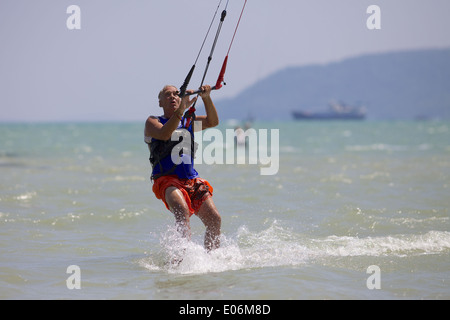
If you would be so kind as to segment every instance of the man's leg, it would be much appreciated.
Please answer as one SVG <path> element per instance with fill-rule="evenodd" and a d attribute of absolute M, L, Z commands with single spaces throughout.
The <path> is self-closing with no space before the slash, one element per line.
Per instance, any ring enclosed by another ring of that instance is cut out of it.
<path fill-rule="evenodd" d="M 183 194 L 178 188 L 171 186 L 166 189 L 165 194 L 165 198 L 166 202 L 169 206 L 171 212 L 174 214 L 176 222 L 177 229 L 184 238 L 190 239 L 190 223 L 189 225 L 190 217 L 190 213 L 189 208 L 186 202 Z"/>
<path fill-rule="evenodd" d="M 220 239 L 221 217 L 211 197 L 202 204 L 197 214 L 205 226 L 206 230 L 204 243 L 205 247 L 208 251 L 218 248 L 220 245 Z"/>

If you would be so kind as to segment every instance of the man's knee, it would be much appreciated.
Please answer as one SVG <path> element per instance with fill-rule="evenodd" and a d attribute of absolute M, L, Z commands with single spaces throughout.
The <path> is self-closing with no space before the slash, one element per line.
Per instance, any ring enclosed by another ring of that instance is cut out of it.
<path fill-rule="evenodd" d="M 185 201 L 182 193 L 178 188 L 172 187 L 170 187 L 166 189 L 165 194 L 165 200 L 170 207 L 174 206 L 183 206 L 185 205 Z"/>
<path fill-rule="evenodd" d="M 221 217 L 217 209 L 214 208 L 208 212 L 208 225 L 210 228 L 219 229 L 220 229 L 221 225 Z"/>
<path fill-rule="evenodd" d="M 212 201 L 213 200 L 208 199 L 207 201 L 203 203 L 198 213 L 198 215 L 200 218 L 204 223 L 206 227 L 217 229 L 220 229 L 221 225 L 221 217 L 217 209 Z"/>
<path fill-rule="evenodd" d="M 220 228 L 222 224 L 222 218 L 217 210 L 214 210 L 210 212 L 208 219 L 208 226 L 211 228 L 218 230 L 220 230 Z"/>
<path fill-rule="evenodd" d="M 221 217 L 217 210 L 216 209 L 213 215 L 214 215 L 214 225 L 219 228 L 221 227 Z"/>

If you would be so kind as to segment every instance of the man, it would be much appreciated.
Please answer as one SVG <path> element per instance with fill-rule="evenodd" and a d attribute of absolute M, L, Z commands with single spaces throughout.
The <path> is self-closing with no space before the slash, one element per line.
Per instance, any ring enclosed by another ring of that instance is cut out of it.
<path fill-rule="evenodd" d="M 174 214 L 178 231 L 183 237 L 190 238 L 190 218 L 194 213 L 200 218 L 206 228 L 204 244 L 208 251 L 220 247 L 220 237 L 221 217 L 212 199 L 213 189 L 207 180 L 201 179 L 193 166 L 193 142 L 190 153 L 180 155 L 182 162 L 178 164 L 173 161 L 172 152 L 178 141 L 173 142 L 171 138 L 175 131 L 182 131 L 186 134 L 186 129 L 183 130 L 182 120 L 185 110 L 191 106 L 197 98 L 191 99 L 187 96 L 180 98 L 178 89 L 174 86 L 166 85 L 159 94 L 159 104 L 164 113 L 161 117 L 150 116 L 147 120 L 145 126 L 145 141 L 149 146 L 151 154 L 153 190 L 157 198 L 162 200 L 168 209 Z M 199 95 L 203 100 L 206 112 L 206 116 L 197 116 L 195 124 L 187 129 L 189 133 L 187 138 L 185 135 L 183 139 L 189 138 L 189 134 L 193 137 L 193 130 L 202 130 L 217 126 L 219 122 L 217 111 L 210 96 L 211 89 L 209 85 L 201 86 Z M 186 91 L 191 94 L 194 91 Z"/>

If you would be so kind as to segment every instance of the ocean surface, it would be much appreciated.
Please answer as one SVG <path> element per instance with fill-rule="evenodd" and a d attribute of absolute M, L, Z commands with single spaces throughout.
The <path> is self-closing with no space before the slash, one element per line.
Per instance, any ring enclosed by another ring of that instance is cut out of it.
<path fill-rule="evenodd" d="M 250 163 L 250 155 L 240 164 L 200 164 L 196 170 L 214 186 L 214 200 L 222 218 L 222 247 L 208 254 L 203 248 L 204 227 L 196 216 L 191 218 L 192 242 L 181 240 L 173 229 L 174 217 L 154 195 L 151 190 L 149 154 L 143 138 L 143 123 L 0 124 L 0 299 L 284 299 L 450 299 L 450 122 L 439 121 L 407 122 L 255 122 L 254 127 L 260 140 L 271 137 L 271 129 L 279 131 L 279 142 L 274 138 L 270 143 L 279 145 L 279 166 L 277 174 L 261 176 L 262 163 Z M 226 153 L 235 150 L 234 141 L 203 142 L 203 149 L 217 147 Z M 235 125 L 225 122 L 219 127 L 224 133 Z M 174 256 L 184 256 L 180 264 L 173 263 Z"/>

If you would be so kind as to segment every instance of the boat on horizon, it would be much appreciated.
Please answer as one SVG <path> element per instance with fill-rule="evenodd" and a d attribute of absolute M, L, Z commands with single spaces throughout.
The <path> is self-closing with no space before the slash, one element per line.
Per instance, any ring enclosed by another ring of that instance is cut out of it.
<path fill-rule="evenodd" d="M 367 111 L 365 107 L 355 107 L 339 103 L 333 102 L 329 104 L 330 108 L 329 111 L 320 112 L 316 112 L 302 111 L 300 110 L 292 112 L 292 116 L 297 120 L 361 120 L 365 119 Z"/>

